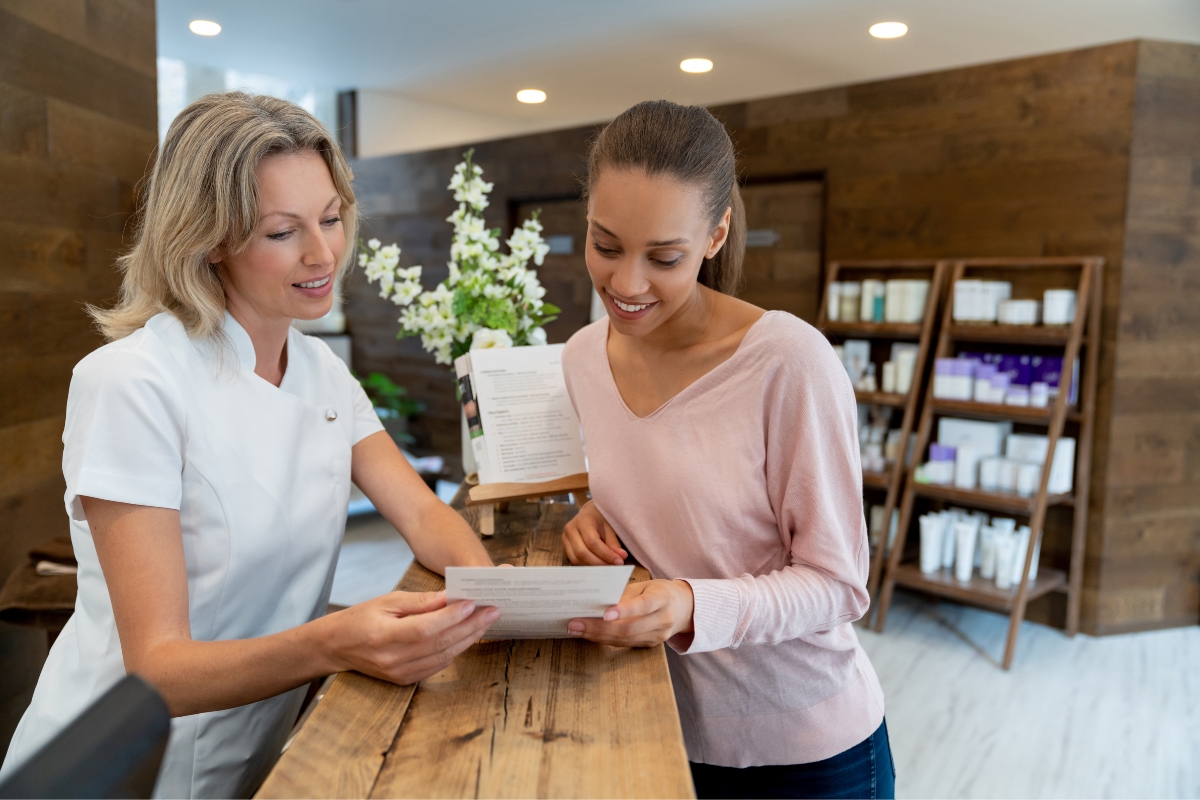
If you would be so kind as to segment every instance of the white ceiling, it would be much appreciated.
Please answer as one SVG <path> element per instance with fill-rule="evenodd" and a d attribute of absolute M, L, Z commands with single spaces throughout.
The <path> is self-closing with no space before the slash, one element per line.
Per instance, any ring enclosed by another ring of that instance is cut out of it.
<path fill-rule="evenodd" d="M 711 104 L 949 68 L 1140 37 L 1200 43 L 1200 0 L 157 0 L 159 54 L 195 64 L 274 76 L 298 83 L 330 87 L 384 90 L 416 103 L 444 107 L 503 122 L 506 129 L 532 131 L 583 124 L 610 118 L 638 100 L 663 97 L 682 102 Z M 866 33 L 871 23 L 892 20 L 908 23 L 909 35 L 897 40 L 875 40 Z M 677 69 L 680 59 L 704 56 L 716 62 L 712 73 L 690 76 Z M 190 34 L 187 23 L 196 18 L 216 20 L 224 29 L 216 38 Z M 516 90 L 530 87 L 545 89 L 550 99 L 538 107 L 517 103 Z"/>

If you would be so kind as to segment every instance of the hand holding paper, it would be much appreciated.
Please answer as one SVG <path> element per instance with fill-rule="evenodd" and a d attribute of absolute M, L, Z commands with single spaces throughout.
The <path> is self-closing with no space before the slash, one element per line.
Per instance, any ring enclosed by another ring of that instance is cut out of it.
<path fill-rule="evenodd" d="M 603 644 L 620 647 L 649 647 L 665 642 L 678 634 L 688 635 L 689 644 L 693 631 L 694 598 L 690 585 L 686 581 L 660 579 L 629 584 L 625 589 L 619 605 L 607 610 L 601 619 L 575 619 L 569 625 L 569 634 Z"/>
<path fill-rule="evenodd" d="M 607 609 L 619 602 L 633 570 L 633 566 L 605 566 L 601 567 L 516 567 L 505 569 L 482 567 L 447 567 L 446 574 L 446 601 L 471 600 L 478 606 L 495 606 L 502 615 L 486 634 L 485 639 L 519 639 L 564 638 L 568 636 L 568 622 L 580 618 L 601 618 Z"/>

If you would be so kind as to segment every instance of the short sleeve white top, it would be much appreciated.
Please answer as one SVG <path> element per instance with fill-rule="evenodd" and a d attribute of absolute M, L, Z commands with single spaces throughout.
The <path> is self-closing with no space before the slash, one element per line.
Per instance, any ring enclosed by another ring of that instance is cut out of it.
<path fill-rule="evenodd" d="M 4 764 L 5 772 L 26 759 L 126 674 L 110 599 L 80 500 L 81 496 L 179 510 L 186 563 L 191 634 L 196 641 L 230 640 L 270 635 L 315 619 L 324 614 L 345 526 L 352 445 L 383 429 L 360 385 L 321 340 L 289 331 L 287 370 L 278 388 L 254 374 L 255 355 L 248 333 L 227 313 L 225 320 L 226 347 L 190 338 L 177 318 L 163 312 L 130 336 L 97 349 L 75 367 L 69 395 L 64 436 L 65 503 L 79 569 L 76 610 L 51 650 L 31 702 L 13 738 Z M 239 797 L 252 792 L 278 755 L 304 696 L 304 687 L 245 707 L 176 718 L 154 795 L 166 797 Z"/>

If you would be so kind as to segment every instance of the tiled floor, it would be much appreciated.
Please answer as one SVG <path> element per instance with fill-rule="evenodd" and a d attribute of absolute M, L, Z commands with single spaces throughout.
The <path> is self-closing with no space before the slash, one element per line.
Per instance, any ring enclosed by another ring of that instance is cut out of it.
<path fill-rule="evenodd" d="M 898 593 L 885 633 L 858 632 L 884 687 L 889 731 L 898 773 L 897 796 L 911 798 L 1196 798 L 1200 790 L 1200 627 L 1095 638 L 1080 635 L 1070 640 L 1059 631 L 1034 623 L 1024 623 L 1012 671 L 1004 672 L 995 663 L 1002 651 L 1007 619 L 997 614 Z"/>

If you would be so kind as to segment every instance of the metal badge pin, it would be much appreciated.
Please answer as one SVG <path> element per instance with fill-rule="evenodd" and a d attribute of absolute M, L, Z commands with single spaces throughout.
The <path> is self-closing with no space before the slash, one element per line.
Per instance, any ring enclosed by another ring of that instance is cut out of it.
<path fill-rule="evenodd" d="M 337 412 L 333 409 L 327 409 L 325 413 L 325 418 L 329 421 L 335 421 L 337 418 Z"/>

